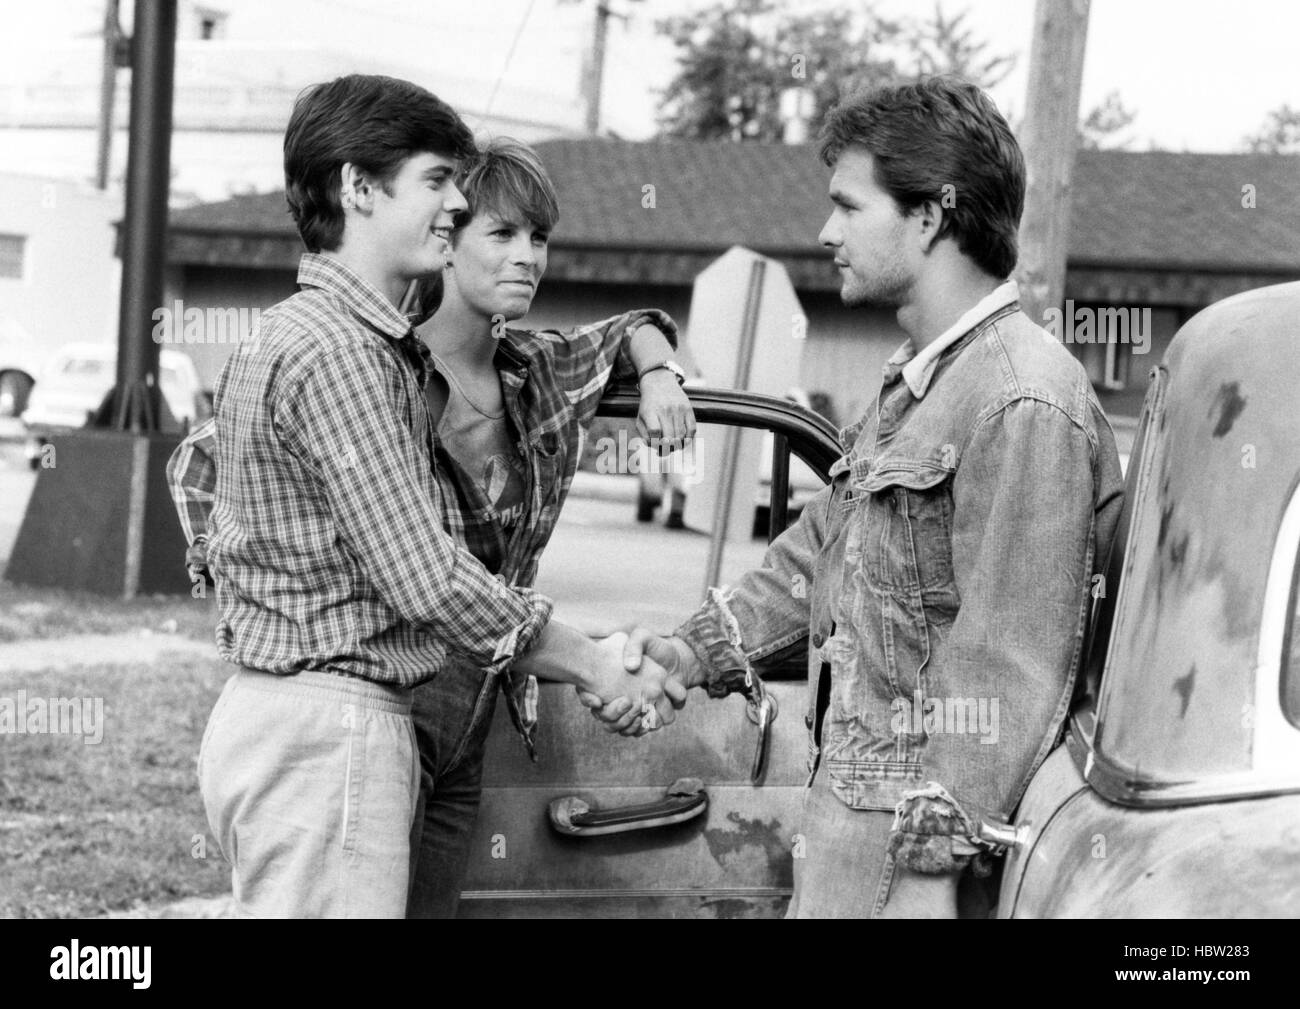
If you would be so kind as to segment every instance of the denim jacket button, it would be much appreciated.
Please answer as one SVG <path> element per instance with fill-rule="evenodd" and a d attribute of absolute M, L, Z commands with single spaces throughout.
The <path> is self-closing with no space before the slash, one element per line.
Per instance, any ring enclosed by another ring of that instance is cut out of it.
<path fill-rule="evenodd" d="M 814 724 L 814 716 L 811 714 L 805 714 L 804 723 L 808 731 L 812 731 Z"/>
<path fill-rule="evenodd" d="M 815 632 L 812 638 L 812 643 L 815 648 L 821 648 L 825 640 L 822 634 Z"/>
<path fill-rule="evenodd" d="M 888 505 L 891 511 L 897 511 L 898 505 L 897 499 L 895 495 L 891 495 L 888 499 Z"/>

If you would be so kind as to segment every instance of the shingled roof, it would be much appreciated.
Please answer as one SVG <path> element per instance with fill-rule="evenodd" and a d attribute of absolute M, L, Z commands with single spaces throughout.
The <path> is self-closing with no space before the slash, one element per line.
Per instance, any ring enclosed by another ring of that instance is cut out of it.
<path fill-rule="evenodd" d="M 783 258 L 826 258 L 815 239 L 828 211 L 827 174 L 812 145 L 745 144 L 683 141 L 639 143 L 609 140 L 553 140 L 536 145 L 559 191 L 562 216 L 552 241 L 555 250 L 688 254 L 691 259 L 739 244 Z M 1076 163 L 1069 249 L 1070 266 L 1300 275 L 1300 155 L 1228 155 L 1158 152 L 1082 151 Z M 298 239 L 280 192 L 235 198 L 171 213 L 171 262 L 219 262 L 222 257 L 202 254 L 202 236 L 240 236 L 246 250 Z M 1254 186 L 1254 209 L 1243 208 L 1244 186 Z"/>

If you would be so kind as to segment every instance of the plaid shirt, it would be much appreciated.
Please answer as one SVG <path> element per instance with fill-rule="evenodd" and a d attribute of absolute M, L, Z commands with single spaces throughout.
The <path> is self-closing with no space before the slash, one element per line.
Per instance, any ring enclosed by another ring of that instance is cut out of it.
<path fill-rule="evenodd" d="M 271 514 L 295 513 L 301 507 L 294 497 L 318 498 L 318 488 L 301 473 L 267 491 L 251 474 L 266 467 L 256 446 L 232 444 L 248 424 L 222 403 L 251 365 L 238 363 L 252 352 L 271 356 L 258 372 L 274 375 L 274 389 L 302 389 L 322 409 L 347 399 L 346 417 L 330 420 L 329 448 L 310 457 L 348 477 L 347 486 L 386 503 L 385 511 L 356 512 L 360 534 L 384 541 L 383 570 L 377 577 L 358 571 L 354 589 L 371 601 L 351 626 L 376 629 L 362 640 L 326 636 L 339 650 L 327 656 L 320 647 L 304 655 L 297 641 L 312 641 L 338 623 L 339 585 L 318 562 L 304 563 L 292 534 L 290 550 L 281 550 L 321 603 L 317 618 L 288 642 L 270 635 L 259 668 L 288 672 L 301 668 L 324 668 L 406 685 L 422 682 L 458 659 L 502 676 L 509 710 L 531 752 L 535 713 L 527 703 L 531 678 L 509 670 L 549 616 L 550 603 L 530 589 L 578 464 L 581 432 L 591 421 L 607 385 L 636 377 L 629 338 L 643 323 L 655 324 L 676 345 L 676 327 L 666 314 L 653 310 L 636 311 L 567 332 L 508 330 L 495 355 L 507 413 L 520 439 L 528 479 L 525 516 L 509 533 L 493 520 L 482 490 L 444 449 L 429 423 L 420 393 L 390 342 L 406 331 L 406 321 L 370 287 L 325 257 L 305 255 L 298 281 L 309 289 L 262 315 L 260 339 L 239 349 L 218 382 L 218 413 L 184 440 L 169 462 L 169 478 L 186 540 L 200 547 L 210 535 L 209 561 L 218 573 L 222 618 L 218 631 L 223 657 L 254 665 L 235 651 L 235 629 L 260 623 L 227 619 L 226 596 L 246 607 L 245 591 L 220 584 L 231 579 L 231 543 L 248 553 L 253 544 L 226 530 L 222 474 L 235 469 L 232 483 Z M 388 385 L 387 407 L 404 421 L 390 417 L 383 434 L 358 427 L 360 389 Z M 315 307 L 327 299 L 367 324 L 363 331 L 349 319 L 351 356 L 324 337 L 339 330 L 338 314 L 317 319 Z M 296 460 L 305 439 L 286 420 L 303 412 L 305 402 L 276 406 L 272 436 L 297 435 L 285 447 Z M 286 603 L 311 603 L 299 593 L 275 599 L 275 617 Z M 495 579 L 473 558 L 502 558 Z M 384 378 L 361 361 L 385 362 Z M 263 539 L 256 542 L 255 556 L 274 547 Z"/>

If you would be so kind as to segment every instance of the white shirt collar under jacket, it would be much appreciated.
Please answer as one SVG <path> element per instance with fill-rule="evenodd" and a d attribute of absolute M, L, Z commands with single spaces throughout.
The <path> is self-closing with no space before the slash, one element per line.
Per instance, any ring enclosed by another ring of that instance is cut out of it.
<path fill-rule="evenodd" d="M 912 355 L 910 339 L 890 360 L 890 364 L 903 364 L 902 374 L 913 394 L 918 399 L 923 398 L 927 391 L 938 359 L 944 351 L 982 321 L 1001 309 L 1018 300 L 1018 286 L 1014 280 L 1007 280 L 967 311 L 947 330 L 918 354 Z"/>

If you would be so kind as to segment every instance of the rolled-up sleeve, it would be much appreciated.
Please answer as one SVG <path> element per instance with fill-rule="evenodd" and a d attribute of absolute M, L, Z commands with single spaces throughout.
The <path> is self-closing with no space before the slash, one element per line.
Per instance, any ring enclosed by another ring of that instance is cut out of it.
<path fill-rule="evenodd" d="M 612 382 L 635 380 L 638 371 L 631 355 L 631 336 L 644 325 L 653 325 L 661 331 L 674 349 L 678 346 L 678 328 L 668 314 L 656 309 L 639 309 L 563 332 L 549 330 L 537 332 L 537 336 L 546 342 L 556 379 L 571 401 L 577 422 L 585 428 L 593 419 L 601 397 Z"/>
<path fill-rule="evenodd" d="M 207 537 L 216 483 L 216 469 L 214 459 L 215 419 L 210 417 L 195 428 L 179 445 L 168 460 L 166 474 L 179 522 L 188 545 L 192 546 Z"/>
<path fill-rule="evenodd" d="M 320 356 L 295 390 L 284 395 L 276 415 L 285 443 L 317 473 L 340 537 L 382 599 L 404 620 L 438 635 L 450 649 L 490 672 L 503 672 L 532 645 L 553 611 L 550 599 L 530 589 L 513 587 L 496 577 L 445 531 L 426 444 L 419 443 L 401 416 L 406 396 L 396 362 L 383 346 L 361 342 L 354 347 Z"/>

